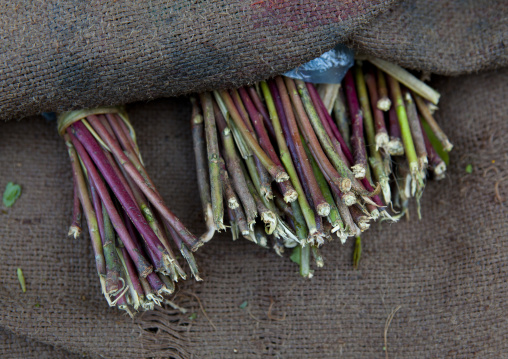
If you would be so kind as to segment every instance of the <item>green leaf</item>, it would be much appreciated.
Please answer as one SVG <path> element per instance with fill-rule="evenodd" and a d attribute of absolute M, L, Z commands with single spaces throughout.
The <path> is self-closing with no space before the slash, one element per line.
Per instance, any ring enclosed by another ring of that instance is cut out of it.
<path fill-rule="evenodd" d="M 190 320 L 193 320 L 197 318 L 197 313 L 192 313 L 189 317 Z"/>
<path fill-rule="evenodd" d="M 293 251 L 290 257 L 290 260 L 299 265 L 301 264 L 301 248 L 300 246 L 296 246 L 293 250 Z"/>
<path fill-rule="evenodd" d="M 12 183 L 14 182 L 9 182 L 7 185 L 3 195 L 3 202 L 6 207 L 11 207 L 20 196 L 21 194 L 21 188 L 19 185 Z"/>
<path fill-rule="evenodd" d="M 241 304 L 240 304 L 239 308 L 241 309 L 245 309 L 247 307 L 248 303 L 248 301 L 245 301 Z"/>
<path fill-rule="evenodd" d="M 421 119 L 421 123 L 424 130 L 433 148 L 435 149 L 439 156 L 445 163 L 448 168 L 449 165 L 449 153 L 443 149 L 443 147 L 441 143 L 434 133 L 431 128 L 426 121 L 422 118 Z"/>
<path fill-rule="evenodd" d="M 466 173 L 471 174 L 473 172 L 473 168 L 472 164 L 468 164 L 465 169 Z"/>
<path fill-rule="evenodd" d="M 361 256 L 362 249 L 361 242 L 361 238 L 359 237 L 356 238 L 355 246 L 353 254 L 353 262 L 354 268 L 358 268 Z"/>
<path fill-rule="evenodd" d="M 24 294 L 26 291 L 26 284 L 24 276 L 21 268 L 17 268 L 17 274 L 18 280 L 20 284 L 21 288 Z"/>

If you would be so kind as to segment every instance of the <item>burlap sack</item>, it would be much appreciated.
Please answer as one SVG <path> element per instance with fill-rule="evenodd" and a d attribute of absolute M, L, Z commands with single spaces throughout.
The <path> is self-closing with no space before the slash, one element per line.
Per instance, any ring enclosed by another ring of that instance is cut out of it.
<path fill-rule="evenodd" d="M 474 1 L 411 0 L 401 2 L 365 25 L 361 25 L 357 32 L 349 41 L 349 45 L 374 56 L 383 58 L 407 68 L 446 75 L 457 75 L 502 67 L 508 65 L 508 52 L 506 43 L 508 38 L 508 6 L 505 0 Z"/>
<path fill-rule="evenodd" d="M 408 67 L 443 74 L 457 74 L 495 68 L 508 64 L 508 56 L 505 43 L 508 33 L 507 7 L 505 0 L 348 0 L 305 0 L 279 1 L 275 0 L 141 1 L 48 1 L 42 4 L 28 0 L 1 0 L 0 20 L 0 119 L 15 119 L 44 112 L 120 104 L 222 87 L 238 86 L 284 72 L 315 57 L 340 42 L 348 42 L 354 47 Z"/>
<path fill-rule="evenodd" d="M 360 269 L 356 271 L 351 267 L 352 243 L 327 245 L 324 253 L 326 264 L 311 280 L 301 279 L 293 262 L 244 241 L 231 242 L 229 235 L 218 236 L 196 254 L 206 281 L 182 285 L 174 302 L 190 310 L 185 316 L 168 309 L 145 314 L 134 321 L 107 306 L 101 294 L 88 238 L 73 240 L 64 236 L 71 216 L 72 180 L 64 143 L 56 134 L 55 125 L 39 118 L 2 124 L 0 135 L 0 186 L 11 180 L 22 184 L 23 193 L 16 205 L 0 215 L 0 271 L 2 278 L 0 292 L 1 358 L 32 357 L 40 350 L 51 358 L 73 357 L 70 353 L 103 358 L 175 357 L 180 358 L 249 358 L 270 357 L 293 358 L 383 358 L 385 322 L 394 308 L 401 306 L 390 325 L 387 336 L 390 358 L 499 358 L 508 356 L 508 324 L 506 317 L 508 288 L 506 284 L 508 171 L 506 156 L 508 124 L 508 70 L 502 70 L 479 75 L 437 79 L 433 83 L 443 95 L 437 118 L 454 143 L 447 180 L 427 184 L 422 203 L 423 219 L 418 221 L 413 207 L 411 221 L 375 225 L 363 237 L 364 251 Z M 141 150 L 157 185 L 178 216 L 198 234 L 203 228 L 195 177 L 189 126 L 189 106 L 181 99 L 167 99 L 127 107 L 134 125 L 138 130 Z M 16 276 L 16 267 L 24 269 L 28 292 L 21 293 Z M 472 163 L 473 173 L 466 173 L 465 166 Z M 245 310 L 238 307 L 245 301 L 249 302 Z"/>
<path fill-rule="evenodd" d="M 25 337 L 19 337 L 7 331 L 0 329 L 0 342 L 1 347 L 0 352 L 4 358 L 45 359 L 63 358 L 72 359 L 84 358 L 82 355 L 74 354 L 62 349 L 58 349 L 50 345 L 47 345 L 40 342 L 30 340 Z"/>

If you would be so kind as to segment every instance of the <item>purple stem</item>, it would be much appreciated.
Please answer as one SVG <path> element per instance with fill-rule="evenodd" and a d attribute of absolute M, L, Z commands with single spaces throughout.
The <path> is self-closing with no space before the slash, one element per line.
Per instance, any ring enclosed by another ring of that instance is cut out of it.
<path fill-rule="evenodd" d="M 163 267 L 162 256 L 160 252 L 156 251 L 151 251 L 149 247 L 146 247 L 146 250 L 143 249 L 139 241 L 138 235 L 130 219 L 125 211 L 123 210 L 124 223 L 128 231 L 130 236 L 133 240 L 137 248 L 140 253 L 146 253 L 149 257 L 156 270 L 158 270 Z"/>
<path fill-rule="evenodd" d="M 396 112 L 395 107 L 396 106 L 391 106 L 389 112 L 389 134 L 390 138 L 395 138 L 400 140 L 401 142 L 401 131 Z"/>
<path fill-rule="evenodd" d="M 138 270 L 141 274 L 145 276 L 153 270 L 151 265 L 142 254 L 137 249 L 125 226 L 112 201 L 108 191 L 87 152 L 79 140 L 73 135 L 73 131 L 70 129 L 75 125 L 81 125 L 84 127 L 81 122 L 77 122 L 67 129 L 67 131 L 79 156 L 83 162 L 87 171 L 88 175 L 94 183 L 101 199 L 107 211 L 113 225 L 120 238 L 126 247 Z"/>
<path fill-rule="evenodd" d="M 122 150 L 117 142 L 106 129 L 97 116 L 91 115 L 86 118 L 101 137 L 121 164 L 127 173 L 134 181 L 143 192 L 151 203 L 155 206 L 167 223 L 177 230 L 193 250 L 197 249 L 201 243 L 180 221 L 174 214 L 165 204 L 150 178 L 147 177 L 143 166 L 140 164 L 143 176 L 136 167 Z"/>
<path fill-rule="evenodd" d="M 375 190 L 372 186 L 367 178 L 363 178 L 361 181 L 361 182 L 367 191 L 372 192 Z M 378 194 L 373 196 L 369 198 L 374 201 L 377 205 L 382 206 L 382 207 L 385 206 L 382 201 Z"/>
<path fill-rule="evenodd" d="M 264 121 L 264 124 L 269 133 L 271 137 L 275 139 L 276 137 L 274 128 L 268 113 L 259 96 L 254 87 L 250 87 L 246 88 L 249 93 L 251 99 L 258 111 L 262 116 Z"/>
<path fill-rule="evenodd" d="M 118 118 L 113 114 L 106 114 L 106 116 L 107 120 L 117 139 L 120 143 L 125 151 L 135 154 L 135 151 L 124 132 L 120 126 L 118 122 Z"/>
<path fill-rule="evenodd" d="M 319 116 L 322 120 L 323 124 L 326 122 L 333 133 L 334 137 L 338 140 L 341 146 L 342 151 L 347 160 L 346 162 L 349 162 L 350 167 L 354 162 L 353 156 L 342 136 L 331 116 L 328 112 L 319 94 L 315 88 L 312 84 L 306 84 L 309 92 L 315 103 L 316 110 L 320 110 L 324 117 Z M 316 101 L 314 101 L 315 97 Z"/>
<path fill-rule="evenodd" d="M 420 125 L 427 153 L 429 164 L 434 168 L 440 164 L 444 162 L 439 155 L 432 145 L 427 135 L 425 130 L 422 125 L 420 119 Z"/>
<path fill-rule="evenodd" d="M 270 140 L 267 132 L 262 120 L 262 116 L 256 109 L 249 96 L 247 92 L 244 88 L 240 88 L 238 91 L 241 98 L 252 121 L 253 125 L 259 140 L 260 145 L 270 157 L 273 162 L 278 166 L 283 167 L 283 166 Z M 289 180 L 283 182 L 277 183 L 282 193 L 286 196 L 290 192 L 295 192 Z"/>
<path fill-rule="evenodd" d="M 126 295 L 126 293 L 120 293 L 112 299 L 116 301 L 116 304 L 119 308 L 123 306 L 127 306 Z M 117 297 L 120 295 L 121 294 L 121 297 Z"/>
<path fill-rule="evenodd" d="M 303 146 L 297 124 L 293 114 L 290 120 L 286 114 L 276 81 L 270 80 L 268 84 L 280 122 L 284 136 L 286 140 L 291 157 L 298 176 L 308 202 L 315 213 L 317 206 L 327 203 L 314 176 L 310 163 Z"/>
<path fill-rule="evenodd" d="M 270 157 L 273 162 L 279 166 L 283 166 L 277 155 L 269 138 L 262 120 L 262 115 L 257 111 L 248 94 L 244 88 L 239 88 L 238 92 L 250 118 L 251 121 L 245 121 L 251 123 L 252 123 L 260 145 Z"/>
<path fill-rule="evenodd" d="M 363 131 L 363 116 L 359 105 L 356 91 L 354 78 L 351 70 L 348 70 L 344 79 L 344 84 L 349 107 L 352 126 L 351 144 L 353 149 L 354 163 L 363 165 L 366 170 L 368 165 L 367 158 L 365 147 L 365 143 Z"/>
<path fill-rule="evenodd" d="M 384 112 L 377 107 L 377 104 L 379 99 L 378 92 L 378 88 L 374 71 L 371 69 L 366 72 L 365 77 L 365 81 L 368 88 L 370 101 L 371 105 L 371 109 L 373 114 L 376 134 L 387 134 L 387 131 L 384 116 Z"/>
<path fill-rule="evenodd" d="M 237 90 L 231 90 L 230 95 L 237 110 L 244 123 L 254 138 L 258 140 L 259 145 L 264 149 L 263 145 L 261 145 L 259 136 L 255 130 L 249 118 L 248 112 L 246 110 L 239 94 Z M 267 170 L 262 164 L 259 158 L 254 154 L 253 155 L 254 160 L 260 179 L 262 189 L 263 187 L 272 197 L 270 186 L 271 181 L 272 177 Z M 277 163 L 273 163 L 277 166 L 284 168 Z M 272 156 L 268 154 L 269 158 L 273 161 Z"/>
<path fill-rule="evenodd" d="M 151 287 L 154 292 L 159 293 L 160 290 L 165 286 L 164 284 L 159 277 L 155 272 L 151 272 L 146 278 Z"/>
<path fill-rule="evenodd" d="M 190 268 L 192 273 L 197 281 L 201 281 L 198 268 L 192 252 L 190 252 L 183 242 L 183 241 L 179 234 L 175 229 L 170 226 L 166 226 L 167 229 L 181 253 L 186 260 Z"/>
<path fill-rule="evenodd" d="M 93 204 L 96 215 L 99 232 L 103 246 L 105 244 L 106 234 L 104 224 L 104 220 L 103 216 L 101 200 L 97 192 L 97 189 L 92 178 L 90 176 L 89 180 L 90 190 Z"/>
<path fill-rule="evenodd" d="M 136 292 L 140 297 L 144 296 L 144 292 L 141 284 L 139 280 L 138 273 L 132 260 L 128 252 L 125 247 L 121 247 L 123 257 L 125 262 L 125 266 L 128 274 L 132 282 L 133 287 Z"/>
<path fill-rule="evenodd" d="M 146 220 L 128 190 L 121 182 L 98 143 L 85 126 L 80 122 L 76 122 L 71 127 L 74 133 L 86 149 L 89 154 L 106 180 L 118 200 L 141 235 L 146 245 L 150 250 L 165 253 L 164 247 L 148 224 Z M 99 183 L 94 179 L 102 199 Z M 105 185 L 103 191 L 107 192 Z"/>
<path fill-rule="evenodd" d="M 130 132 L 127 126 L 122 118 L 117 114 L 115 114 L 117 121 L 126 137 L 127 138 L 130 145 L 133 148 L 135 152 L 134 153 L 138 155 L 139 155 L 139 150 L 137 145 L 134 141 L 130 134 Z"/>
<path fill-rule="evenodd" d="M 314 86 L 310 83 L 306 83 L 306 86 L 317 113 L 331 141 L 333 146 L 337 153 L 346 164 L 349 168 L 351 165 L 352 156 L 347 147 L 346 148 L 349 153 L 350 159 L 346 156 L 342 148 L 343 146 L 337 138 L 337 136 L 341 137 L 335 124 L 332 120 L 326 108 L 322 102 L 322 100 Z M 336 129 L 333 132 L 332 126 Z M 327 119 L 330 118 L 330 121 Z"/>

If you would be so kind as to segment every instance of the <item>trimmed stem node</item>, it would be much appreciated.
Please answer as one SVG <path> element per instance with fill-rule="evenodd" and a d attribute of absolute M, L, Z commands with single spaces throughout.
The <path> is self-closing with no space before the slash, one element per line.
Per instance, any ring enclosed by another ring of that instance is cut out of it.
<path fill-rule="evenodd" d="M 391 100 L 387 97 L 382 97 L 384 98 L 379 98 L 379 100 L 377 102 L 377 108 L 385 112 L 389 111 L 390 108 L 392 104 Z"/>

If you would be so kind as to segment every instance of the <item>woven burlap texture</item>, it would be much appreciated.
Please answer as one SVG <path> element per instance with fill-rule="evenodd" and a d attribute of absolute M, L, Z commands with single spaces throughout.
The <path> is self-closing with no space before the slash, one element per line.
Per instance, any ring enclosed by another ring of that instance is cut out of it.
<path fill-rule="evenodd" d="M 72 357 L 70 353 L 103 358 L 175 357 L 180 358 L 250 358 L 269 357 L 292 358 L 383 358 L 385 322 L 392 310 L 400 306 L 387 333 L 389 358 L 501 358 L 508 354 L 507 286 L 508 230 L 506 207 L 508 196 L 508 166 L 506 152 L 508 145 L 508 69 L 477 75 L 435 79 L 433 84 L 442 94 L 438 120 L 455 145 L 447 178 L 441 182 L 429 182 L 422 201 L 423 220 L 417 221 L 415 207 L 411 208 L 411 220 L 392 224 L 375 224 L 363 237 L 363 252 L 360 270 L 354 270 L 351 265 L 352 241 L 343 246 L 338 241 L 324 246 L 325 268 L 318 270 L 312 280 L 299 278 L 296 265 L 246 241 L 232 242 L 228 234 L 218 236 L 196 253 L 205 282 L 183 284 L 174 301 L 190 310 L 185 316 L 168 309 L 144 314 L 133 321 L 115 309 L 110 309 L 101 295 L 89 238 L 70 239 L 65 236 L 71 217 L 72 195 L 71 171 L 63 140 L 57 135 L 55 125 L 40 118 L 0 124 L 0 187 L 12 180 L 22 185 L 23 192 L 17 204 L 0 214 L 0 271 L 2 278 L 0 292 L 1 358 L 32 357 L 39 350 L 54 358 Z M 128 106 L 146 164 L 163 196 L 181 219 L 197 234 L 204 229 L 197 190 L 189 124 L 190 106 L 181 98 Z M 16 267 L 24 269 L 28 291 L 22 294 L 16 276 Z M 466 173 L 465 167 L 472 164 L 473 173 Z M 239 308 L 246 301 L 246 309 Z"/>
<path fill-rule="evenodd" d="M 7 331 L 0 329 L 0 353 L 2 354 L 2 358 L 12 358 L 35 359 L 53 359 L 57 358 L 74 359 L 84 359 L 85 357 L 81 355 L 70 353 L 64 350 L 58 349 L 50 345 L 43 344 L 43 343 L 31 340 L 25 337 L 19 337 Z"/>
<path fill-rule="evenodd" d="M 505 43 L 508 36 L 508 8 L 505 0 L 319 0 L 276 1 L 268 0 L 148 1 L 110 1 L 74 2 L 55 0 L 46 1 L 44 5 L 28 0 L 1 0 L 0 20 L 0 119 L 15 119 L 44 112 L 113 105 L 206 90 L 221 87 L 236 87 L 281 73 L 313 58 L 340 42 L 347 42 L 358 49 L 409 67 L 441 74 L 459 74 L 495 68 L 508 65 L 508 56 Z"/>
<path fill-rule="evenodd" d="M 0 119 L 17 118 L 46 111 L 57 111 L 117 104 L 180 94 L 220 86 L 231 86 L 279 73 L 317 56 L 340 41 L 344 41 L 357 27 L 393 4 L 396 0 L 313 1 L 309 0 L 287 1 L 218 0 L 200 1 L 181 0 L 169 2 L 164 0 L 116 2 L 112 1 L 72 2 L 53 0 L 42 6 L 29 0 L 2 0 L 1 5 L 6 10 L 0 16 L 1 65 L 4 73 L 0 76 Z"/>
<path fill-rule="evenodd" d="M 447 1 L 437 0 L 412 0 L 401 2 L 364 26 L 360 26 L 349 42 L 350 46 L 373 55 L 398 64 L 406 68 L 423 70 L 427 72 L 449 75 L 457 75 L 508 66 L 508 51 L 507 47 L 508 31 L 508 6 L 505 0 L 490 0 L 486 1 L 468 0 Z"/>

